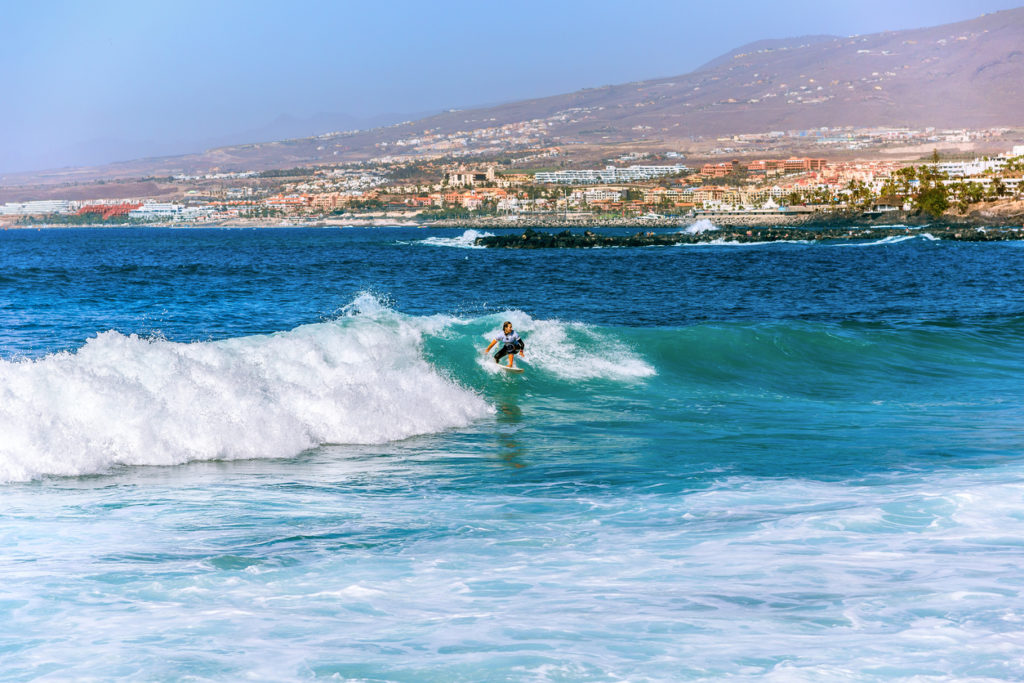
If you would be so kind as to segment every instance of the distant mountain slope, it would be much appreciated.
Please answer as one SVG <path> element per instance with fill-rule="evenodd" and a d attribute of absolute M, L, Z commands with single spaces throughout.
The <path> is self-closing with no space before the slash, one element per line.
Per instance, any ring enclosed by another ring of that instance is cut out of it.
<path fill-rule="evenodd" d="M 945 26 L 844 38 L 813 37 L 755 43 L 713 61 L 698 70 L 682 76 L 620 85 L 496 107 L 476 112 L 460 112 L 458 118 L 495 119 L 498 123 L 550 115 L 574 108 L 572 119 L 557 128 L 557 133 L 595 141 L 656 137 L 670 138 L 830 126 L 912 126 L 977 127 L 1024 124 L 1024 7 Z M 451 115 L 424 120 L 429 127 L 456 127 Z M 587 131 L 604 128 L 598 135 Z"/>
<path fill-rule="evenodd" d="M 737 55 L 756 53 L 764 53 L 773 51 L 797 49 L 818 43 L 838 40 L 842 37 L 831 35 L 817 35 L 783 39 L 768 39 L 756 41 L 745 45 L 724 54 L 698 67 L 695 71 L 702 71 L 715 68 L 724 65 L 730 64 Z"/>
<path fill-rule="evenodd" d="M 711 61 L 695 71 L 681 76 L 583 90 L 572 93 L 471 110 L 451 111 L 404 124 L 347 134 L 219 148 L 199 154 L 110 165 L 105 170 L 114 175 L 143 174 L 162 175 L 218 168 L 222 170 L 264 169 L 361 159 L 410 148 L 396 148 L 393 143 L 430 132 L 439 135 L 547 118 L 542 136 L 548 142 L 616 143 L 645 140 L 682 141 L 691 137 L 842 126 L 932 126 L 950 128 L 1024 125 L 1024 7 L 944 26 L 850 37 L 815 36 L 754 42 Z M 63 172 L 58 177 L 74 179 L 74 174 Z"/>

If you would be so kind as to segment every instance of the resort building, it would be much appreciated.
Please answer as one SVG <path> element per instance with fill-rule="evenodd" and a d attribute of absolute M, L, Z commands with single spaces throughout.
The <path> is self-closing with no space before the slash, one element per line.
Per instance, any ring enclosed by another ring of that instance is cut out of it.
<path fill-rule="evenodd" d="M 791 158 L 786 160 L 774 159 L 764 159 L 751 161 L 747 167 L 749 171 L 756 173 L 787 173 L 822 170 L 827 165 L 827 160 L 822 158 Z"/>
<path fill-rule="evenodd" d="M 0 215 L 37 215 L 60 214 L 67 214 L 72 212 L 72 203 L 66 200 L 40 200 L 21 203 L 7 203 L 0 206 Z"/>
<path fill-rule="evenodd" d="M 938 172 L 943 173 L 952 178 L 963 178 L 975 176 L 980 176 L 988 172 L 998 171 L 1005 167 L 1008 160 L 1006 157 L 996 157 L 998 158 L 988 160 L 976 159 L 972 161 L 942 162 L 929 165 Z"/>
<path fill-rule="evenodd" d="M 142 205 L 128 212 L 128 217 L 135 219 L 169 219 L 181 217 L 183 213 L 184 207 L 180 205 L 171 203 L 143 203 Z"/>
<path fill-rule="evenodd" d="M 553 172 L 540 172 L 535 175 L 535 181 L 539 183 L 572 184 L 584 184 L 615 183 L 647 180 L 659 177 L 689 172 L 691 169 L 683 165 L 635 165 L 624 168 L 620 168 L 610 165 L 601 170 L 591 169 L 569 170 Z"/>
<path fill-rule="evenodd" d="M 446 171 L 444 175 L 444 182 L 453 186 L 473 186 L 484 183 L 494 183 L 496 179 L 494 166 L 489 166 L 485 169 L 481 170 L 467 170 L 464 166 L 454 170 Z"/>

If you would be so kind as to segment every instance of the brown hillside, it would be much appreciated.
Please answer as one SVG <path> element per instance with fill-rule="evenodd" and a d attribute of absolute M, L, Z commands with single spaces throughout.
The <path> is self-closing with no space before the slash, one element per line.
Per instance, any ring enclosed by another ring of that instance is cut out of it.
<path fill-rule="evenodd" d="M 937 27 L 842 38 L 821 36 L 756 42 L 717 58 L 694 72 L 674 77 L 578 91 L 573 93 L 473 110 L 447 112 L 415 122 L 351 134 L 220 148 L 198 154 L 115 164 L 85 173 L 66 170 L 49 174 L 32 174 L 35 182 L 66 182 L 100 174 L 112 177 L 276 168 L 367 159 L 383 154 L 380 145 L 430 131 L 443 134 L 546 118 L 546 142 L 600 144 L 651 141 L 684 141 L 692 137 L 843 126 L 895 126 L 957 128 L 1024 125 L 1024 7 Z M 25 183 L 30 179 L 9 174 L 0 185 Z"/>

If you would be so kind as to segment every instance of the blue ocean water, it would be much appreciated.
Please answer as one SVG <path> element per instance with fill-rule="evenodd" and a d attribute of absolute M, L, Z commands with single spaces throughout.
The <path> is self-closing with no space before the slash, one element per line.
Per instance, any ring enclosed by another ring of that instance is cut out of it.
<path fill-rule="evenodd" d="M 695 246 L 635 249 L 507 251 L 472 248 L 473 231 L 386 228 L 235 230 L 18 230 L 0 236 L 0 680 L 556 680 L 1024 679 L 1024 244 L 953 244 L 922 236 L 882 242 Z M 523 375 L 505 375 L 480 353 L 507 318 L 527 342 Z"/>

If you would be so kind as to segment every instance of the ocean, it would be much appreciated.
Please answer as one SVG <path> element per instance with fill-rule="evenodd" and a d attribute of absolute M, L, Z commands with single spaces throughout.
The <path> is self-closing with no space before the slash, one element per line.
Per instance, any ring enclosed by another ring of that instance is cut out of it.
<path fill-rule="evenodd" d="M 400 228 L 10 230 L 0 237 L 0 680 L 354 680 L 358 681 L 1021 680 L 1024 666 L 1024 243 L 947 243 L 913 230 L 906 239 L 874 242 L 515 251 L 474 248 L 474 231 Z M 525 340 L 524 374 L 505 374 L 482 352 L 507 319 Z"/>

